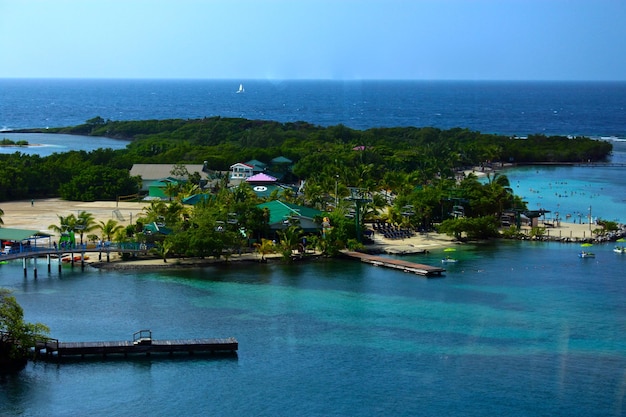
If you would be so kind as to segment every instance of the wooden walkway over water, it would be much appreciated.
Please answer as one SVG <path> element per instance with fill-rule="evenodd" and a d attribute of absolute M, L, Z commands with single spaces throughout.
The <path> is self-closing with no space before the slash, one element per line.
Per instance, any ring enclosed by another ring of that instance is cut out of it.
<path fill-rule="evenodd" d="M 152 246 L 143 247 L 135 244 L 129 244 L 127 245 L 113 245 L 105 247 L 87 248 L 66 248 L 36 247 L 25 250 L 18 250 L 7 253 L 0 253 L 0 261 L 22 260 L 24 273 L 25 277 L 27 274 L 27 261 L 32 260 L 34 277 L 37 279 L 38 259 L 45 258 L 48 272 L 51 272 L 52 264 L 53 259 L 58 265 L 59 273 L 63 264 L 66 264 L 74 267 L 76 263 L 84 269 L 87 259 L 95 260 L 95 256 L 101 262 L 104 255 L 106 262 L 110 262 L 110 257 L 111 253 L 127 253 L 131 255 L 146 254 L 150 250 Z M 62 261 L 63 257 L 68 259 Z"/>
<path fill-rule="evenodd" d="M 59 359 L 71 357 L 83 358 L 96 355 L 104 357 L 111 355 L 121 355 L 125 356 L 142 354 L 148 356 L 154 353 L 166 354 L 183 353 L 193 354 L 198 353 L 222 353 L 235 354 L 238 349 L 238 342 L 234 337 L 223 338 L 182 339 L 164 340 L 152 340 L 152 332 L 148 330 L 140 330 L 133 335 L 133 340 L 123 341 L 81 342 L 60 342 L 54 339 L 38 343 L 35 349 L 38 357 L 45 359 Z"/>
<path fill-rule="evenodd" d="M 445 270 L 444 268 L 428 265 L 415 263 L 407 261 L 396 259 L 382 257 L 358 252 L 348 251 L 343 251 L 342 253 L 349 258 L 358 259 L 363 262 L 376 266 L 396 269 L 404 272 L 411 273 L 426 277 L 432 277 L 441 276 Z"/>

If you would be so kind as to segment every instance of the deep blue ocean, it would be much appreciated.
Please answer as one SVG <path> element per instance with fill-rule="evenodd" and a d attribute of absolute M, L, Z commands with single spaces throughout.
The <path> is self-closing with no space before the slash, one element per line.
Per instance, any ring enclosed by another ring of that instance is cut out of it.
<path fill-rule="evenodd" d="M 487 133 L 524 136 L 535 133 L 573 135 L 626 137 L 626 82 L 536 82 L 388 81 L 275 81 L 259 80 L 243 81 L 246 93 L 236 94 L 240 81 L 177 80 L 40 80 L 0 79 L 0 129 L 70 126 L 80 124 L 96 116 L 114 120 L 133 120 L 179 118 L 199 118 L 212 116 L 237 117 L 285 122 L 304 121 L 323 126 L 342 124 L 355 129 L 397 126 L 432 126 L 444 129 L 462 127 Z"/>
<path fill-rule="evenodd" d="M 17 376 L 0 378 L 0 415 L 39 416 L 111 415 L 328 416 L 626 416 L 626 256 L 614 253 L 610 244 L 595 246 L 596 259 L 578 259 L 579 245 L 531 242 L 494 242 L 457 247 L 458 264 L 450 265 L 443 279 L 427 279 L 344 260 L 324 260 L 301 264 L 235 265 L 188 270 L 141 271 L 57 270 L 24 277 L 21 262 L 0 265 L 0 286 L 13 290 L 29 321 L 42 321 L 52 328 L 52 336 L 67 341 L 129 339 L 135 330 L 151 328 L 155 338 L 236 337 L 241 345 L 237 358 L 176 357 L 129 360 L 114 359 L 31 364 Z M 361 129 L 377 126 L 410 126 L 464 127 L 485 132 L 522 135 L 537 133 L 612 137 L 617 148 L 613 160 L 624 162 L 626 129 L 626 83 L 303 82 L 243 81 L 246 93 L 236 94 L 240 81 L 150 81 L 0 80 L 0 126 L 6 129 L 74 125 L 96 116 L 118 120 L 158 118 L 194 118 L 214 115 L 347 126 Z M 626 220 L 624 167 L 533 167 L 507 170 L 513 188 L 533 206 L 584 216 L 591 205 L 595 217 Z M 35 153 L 63 152 L 68 149 L 93 149 L 109 143 L 97 138 L 53 138 L 43 135 L 29 138 Z M 408 259 L 439 266 L 442 249 Z M 124 142 L 112 141 L 109 146 L 124 146 Z"/>

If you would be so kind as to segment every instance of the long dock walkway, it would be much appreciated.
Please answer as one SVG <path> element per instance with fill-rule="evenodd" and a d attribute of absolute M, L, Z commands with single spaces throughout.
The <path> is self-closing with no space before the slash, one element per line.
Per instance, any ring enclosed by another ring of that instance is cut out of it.
<path fill-rule="evenodd" d="M 234 354 L 238 349 L 238 342 L 234 337 L 224 338 L 190 339 L 156 340 L 152 339 L 152 332 L 148 330 L 142 330 L 135 333 L 132 341 L 86 342 L 60 342 L 54 339 L 38 343 L 36 349 L 37 356 L 44 359 L 60 359 L 66 357 L 79 357 L 83 358 L 87 356 L 100 355 L 104 357 L 108 355 L 121 355 L 125 356 L 143 354 L 148 356 L 152 353 L 164 353 L 172 355 L 178 352 L 193 354 L 198 353 L 229 353 Z"/>
<path fill-rule="evenodd" d="M 397 259 L 388 258 L 352 251 L 343 251 L 342 253 L 349 258 L 358 259 L 363 262 L 376 266 L 386 267 L 416 274 L 421 276 L 428 277 L 441 276 L 445 270 L 444 268 L 428 265 L 415 263 Z"/>
<path fill-rule="evenodd" d="M 147 253 L 154 245 L 144 245 L 133 243 L 121 243 L 99 247 L 88 247 L 88 245 L 82 245 L 81 247 L 67 248 L 61 248 L 46 246 L 32 247 L 25 249 L 21 246 L 8 252 L 0 252 L 0 262 L 21 259 L 23 266 L 24 276 L 27 277 L 27 260 L 33 260 L 33 275 L 37 279 L 37 260 L 43 257 L 47 258 L 47 271 L 51 272 L 52 259 L 56 257 L 59 272 L 61 272 L 63 263 L 70 264 L 73 268 L 78 263 L 83 270 L 86 264 L 86 260 L 90 258 L 89 253 L 93 256 L 97 255 L 100 262 L 104 253 L 107 262 L 110 262 L 110 253 L 127 253 L 133 255 Z"/>

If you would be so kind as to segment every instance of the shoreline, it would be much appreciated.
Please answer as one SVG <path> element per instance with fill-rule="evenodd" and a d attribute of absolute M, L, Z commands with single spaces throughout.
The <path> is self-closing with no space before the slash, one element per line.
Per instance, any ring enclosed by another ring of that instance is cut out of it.
<path fill-rule="evenodd" d="M 0 203 L 0 208 L 6 213 L 2 217 L 5 228 L 16 228 L 49 232 L 48 225 L 58 224 L 58 217 L 78 213 L 83 210 L 91 213 L 97 222 L 113 219 L 118 221 L 121 226 L 128 226 L 149 204 L 145 202 L 129 202 L 99 201 L 89 202 L 67 201 L 57 198 L 37 199 L 31 204 L 30 200 L 25 200 Z M 168 258 L 167 262 L 155 256 L 150 258 L 123 260 L 115 253 L 109 262 L 96 261 L 86 262 L 93 267 L 101 269 L 154 269 L 199 267 L 213 265 L 226 265 L 238 263 L 261 263 L 261 255 L 253 251 L 218 259 Z M 375 232 L 373 236 L 373 243 L 366 246 L 366 251 L 373 253 L 385 253 L 398 256 L 422 253 L 442 249 L 454 245 L 462 245 L 467 243 L 456 241 L 453 237 L 433 232 L 419 234 L 401 239 L 388 239 Z M 599 242 L 592 235 L 590 225 L 573 223 L 561 222 L 559 227 L 546 228 L 546 234 L 533 240 L 550 240 L 573 244 L 590 241 Z M 310 252 L 295 262 L 321 258 L 318 252 Z M 282 261 L 282 254 L 269 254 L 264 257 L 270 262 Z M 523 225 L 522 232 L 528 235 L 531 228 Z M 523 240 L 532 240 L 529 236 Z M 59 238 L 53 234 L 53 239 Z M 623 229 L 622 234 L 626 233 Z"/>

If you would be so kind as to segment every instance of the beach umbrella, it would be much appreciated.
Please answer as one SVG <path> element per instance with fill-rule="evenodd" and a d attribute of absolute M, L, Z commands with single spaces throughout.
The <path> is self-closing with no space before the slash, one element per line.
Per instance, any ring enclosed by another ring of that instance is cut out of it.
<path fill-rule="evenodd" d="M 581 247 L 589 247 L 594 246 L 590 243 L 585 243 L 581 244 Z"/>
<path fill-rule="evenodd" d="M 444 252 L 453 252 L 457 250 L 454 248 L 446 248 L 445 247 Z"/>

